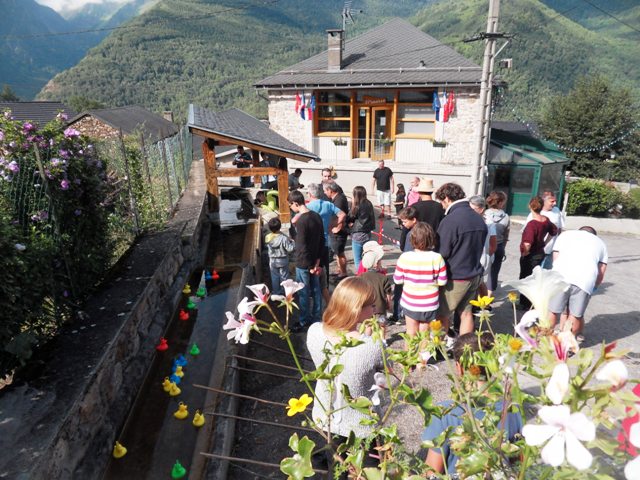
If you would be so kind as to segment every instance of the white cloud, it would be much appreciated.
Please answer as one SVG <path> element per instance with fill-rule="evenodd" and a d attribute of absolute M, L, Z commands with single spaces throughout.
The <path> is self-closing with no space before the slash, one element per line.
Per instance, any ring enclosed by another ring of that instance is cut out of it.
<path fill-rule="evenodd" d="M 123 4 L 128 2 L 132 0 L 35 0 L 40 4 L 47 6 L 59 12 L 74 10 L 82 7 L 87 4 L 92 3 L 98 4 L 107 2 L 112 3 L 119 3 Z"/>

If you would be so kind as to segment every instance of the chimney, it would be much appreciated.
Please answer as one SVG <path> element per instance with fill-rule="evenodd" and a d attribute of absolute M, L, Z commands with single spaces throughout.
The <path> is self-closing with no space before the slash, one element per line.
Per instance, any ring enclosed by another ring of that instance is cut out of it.
<path fill-rule="evenodd" d="M 173 112 L 171 111 L 163 111 L 163 113 L 162 115 L 164 119 L 169 121 L 172 122 L 174 121 L 173 114 Z"/>
<path fill-rule="evenodd" d="M 344 31 L 341 29 L 327 29 L 328 38 L 328 71 L 340 71 L 342 67 L 343 47 L 343 41 Z"/>

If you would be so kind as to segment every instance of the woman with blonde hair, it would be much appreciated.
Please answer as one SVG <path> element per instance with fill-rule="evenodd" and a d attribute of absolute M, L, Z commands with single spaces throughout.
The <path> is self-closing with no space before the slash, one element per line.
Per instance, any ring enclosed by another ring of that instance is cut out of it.
<path fill-rule="evenodd" d="M 316 383 L 312 417 L 319 426 L 331 434 L 334 447 L 346 441 L 352 431 L 358 438 L 364 438 L 371 434 L 373 427 L 369 425 L 360 425 L 361 420 L 369 417 L 348 406 L 347 402 L 342 394 L 343 384 L 347 386 L 352 397 L 370 396 L 370 388 L 374 383 L 374 373 L 383 370 L 383 346 L 381 341 L 358 333 L 358 327 L 362 322 L 374 316 L 375 310 L 375 293 L 372 287 L 360 277 L 348 277 L 337 286 L 324 313 L 322 322 L 312 324 L 307 333 L 307 346 L 316 367 L 320 367 L 328 358 L 327 373 L 337 364 L 344 366 L 342 372 L 332 380 L 320 379 Z M 343 337 L 358 339 L 363 342 L 354 347 L 336 349 L 335 345 L 340 343 Z M 326 350 L 331 352 L 327 357 Z"/>

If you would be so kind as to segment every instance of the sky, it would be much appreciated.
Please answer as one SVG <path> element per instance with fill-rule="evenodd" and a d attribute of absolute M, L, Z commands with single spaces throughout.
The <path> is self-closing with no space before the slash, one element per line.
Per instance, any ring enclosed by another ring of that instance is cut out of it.
<path fill-rule="evenodd" d="M 59 12 L 67 10 L 75 10 L 89 3 L 101 3 L 110 2 L 125 3 L 131 0 L 36 0 L 37 3 L 47 6 Z"/>

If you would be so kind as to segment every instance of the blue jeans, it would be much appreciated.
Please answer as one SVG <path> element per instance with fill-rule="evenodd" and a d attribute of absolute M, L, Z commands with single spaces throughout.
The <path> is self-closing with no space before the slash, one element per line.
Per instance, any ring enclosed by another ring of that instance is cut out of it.
<path fill-rule="evenodd" d="M 365 243 L 371 239 L 371 235 L 369 233 L 363 240 L 357 241 L 352 238 L 352 253 L 353 253 L 355 273 L 357 273 L 362 257 L 364 243 Z"/>
<path fill-rule="evenodd" d="M 280 283 L 290 278 L 288 261 L 282 262 L 275 262 L 271 261 L 269 266 L 270 268 L 272 291 L 271 293 L 279 295 L 284 295 L 284 290 Z"/>
<path fill-rule="evenodd" d="M 312 323 L 321 321 L 322 305 L 322 300 L 319 276 L 310 274 L 309 269 L 304 269 L 296 267 L 296 281 L 303 284 L 305 287 L 297 292 L 298 298 L 298 304 L 300 311 L 299 323 L 304 326 Z M 313 312 L 310 311 L 309 298 L 311 296 L 313 300 Z"/>

